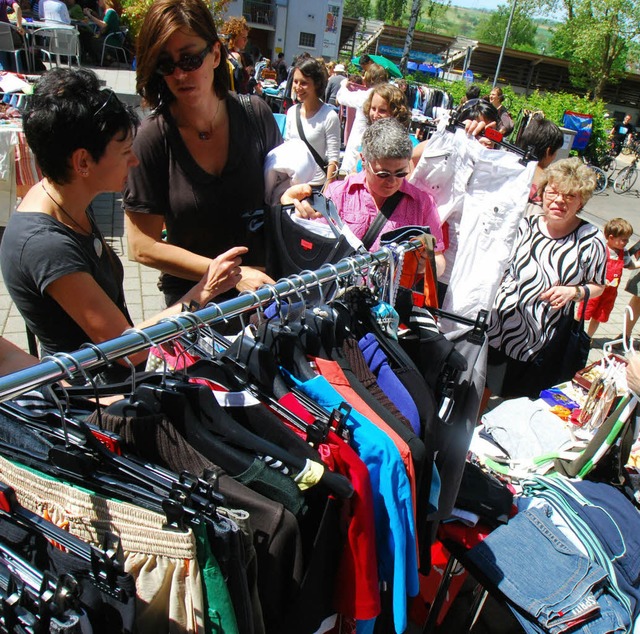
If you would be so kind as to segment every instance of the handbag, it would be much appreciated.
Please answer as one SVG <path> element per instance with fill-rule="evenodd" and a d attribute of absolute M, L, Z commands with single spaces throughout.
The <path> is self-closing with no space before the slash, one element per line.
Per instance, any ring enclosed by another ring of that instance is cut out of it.
<path fill-rule="evenodd" d="M 583 286 L 585 292 L 583 308 L 580 319 L 576 320 L 571 312 L 563 315 L 558 324 L 556 331 L 545 347 L 538 353 L 519 378 L 521 385 L 525 386 L 529 396 L 537 398 L 542 390 L 572 379 L 575 374 L 586 366 L 591 343 L 591 338 L 584 329 L 584 309 L 589 299 L 589 290 L 587 285 Z"/>
<path fill-rule="evenodd" d="M 309 204 L 325 218 L 327 224 L 297 217 L 294 205 L 275 205 L 267 211 L 267 234 L 271 240 L 270 256 L 267 267 L 267 273 L 275 279 L 298 273 L 303 270 L 315 270 L 327 263 L 335 264 L 342 258 L 350 256 L 363 249 L 362 243 L 341 219 L 333 202 L 315 191 Z"/>
<path fill-rule="evenodd" d="M 397 192 L 386 200 L 361 241 L 341 219 L 334 203 L 319 192 L 315 192 L 310 202 L 311 206 L 325 218 L 327 224 L 296 217 L 294 205 L 280 205 L 272 207 L 268 212 L 267 234 L 273 241 L 269 250 L 271 256 L 268 262 L 267 273 L 275 279 L 297 273 L 303 270 L 314 270 L 327 263 L 334 264 L 344 257 L 350 256 L 359 251 L 364 252 L 373 244 L 402 198 L 402 192 Z"/>

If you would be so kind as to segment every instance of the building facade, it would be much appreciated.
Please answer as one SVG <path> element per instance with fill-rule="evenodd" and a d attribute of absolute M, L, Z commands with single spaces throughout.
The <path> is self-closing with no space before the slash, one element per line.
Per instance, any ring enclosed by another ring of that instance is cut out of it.
<path fill-rule="evenodd" d="M 250 28 L 249 41 L 246 50 L 257 56 L 273 59 L 282 51 L 285 55 L 285 60 L 290 64 L 295 57 L 307 51 L 313 57 L 323 56 L 326 60 L 337 58 L 339 47 L 343 13 L 343 0 L 272 0 L 268 1 L 248 0 L 231 0 L 227 10 L 227 16 L 244 16 Z"/>

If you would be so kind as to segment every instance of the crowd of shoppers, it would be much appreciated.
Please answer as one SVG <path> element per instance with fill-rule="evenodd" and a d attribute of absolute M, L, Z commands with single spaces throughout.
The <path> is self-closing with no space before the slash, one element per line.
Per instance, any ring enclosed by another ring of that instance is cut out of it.
<path fill-rule="evenodd" d="M 68 157 L 82 154 L 97 173 L 112 143 L 124 148 L 117 170 L 127 176 L 117 183 L 101 177 L 87 180 L 86 168 L 56 172 L 46 150 L 33 139 L 34 152 L 46 176 L 40 185 L 26 197 L 6 232 L 2 262 L 9 289 L 47 352 L 77 347 L 82 340 L 101 341 L 122 331 L 129 323 L 121 292 L 122 276 L 88 209 L 90 201 L 98 192 L 123 189 L 129 251 L 132 258 L 161 272 L 159 286 L 169 307 L 195 292 L 199 303 L 218 293 L 224 297 L 274 281 L 267 275 L 261 214 L 264 204 L 262 165 L 268 152 L 284 142 L 269 108 L 257 95 L 242 99 L 254 58 L 245 56 L 250 31 L 244 18 L 232 18 L 223 26 L 224 41 L 219 38 L 210 13 L 201 0 L 155 0 L 147 14 L 137 43 L 137 89 L 152 112 L 139 127 L 126 108 L 105 91 L 105 104 L 93 111 L 94 124 L 113 110 L 125 122 L 83 147 L 84 124 L 72 125 L 79 131 L 75 146 L 67 145 Z M 305 143 L 317 166 L 307 185 L 291 188 L 282 200 L 293 201 L 302 216 L 315 215 L 304 200 L 312 188 L 323 187 L 357 237 L 362 237 L 381 208 L 397 193 L 401 198 L 389 227 L 405 224 L 429 225 L 436 238 L 438 273 L 444 269 L 445 241 L 433 198 L 404 180 L 422 156 L 427 140 L 413 148 L 408 132 L 412 117 L 402 87 L 390 82 L 387 72 L 365 55 L 359 60 L 363 76 L 348 76 L 344 64 L 329 64 L 304 54 L 289 68 L 281 53 L 273 63 L 272 75 L 282 82 L 289 76 L 297 103 L 287 113 L 284 140 L 297 139 Z M 523 221 L 511 264 L 501 285 L 490 323 L 490 342 L 493 350 L 490 375 L 489 382 L 495 392 L 507 392 L 500 381 L 511 377 L 552 337 L 556 321 L 588 287 L 594 301 L 605 285 L 606 243 L 596 229 L 576 216 L 592 192 L 589 170 L 571 162 L 552 163 L 563 138 L 557 126 L 544 118 L 534 118 L 519 139 L 520 146 L 532 148 L 539 161 L 530 192 L 531 207 Z M 500 88 L 494 88 L 485 100 L 472 84 L 456 113 L 474 135 L 490 126 L 509 134 L 513 125 Z M 25 131 L 31 136 L 55 85 L 66 95 L 67 85 L 80 89 L 77 108 L 89 113 L 93 87 L 91 75 L 54 72 L 43 79 L 25 119 Z M 33 256 L 17 267 L 10 252 L 49 235 L 59 236 L 61 248 L 82 255 L 63 271 L 59 265 L 70 257 L 57 258 L 56 274 L 50 276 L 44 262 Z M 103 293 L 105 304 L 77 307 L 65 281 L 90 271 L 96 274 L 86 293 Z M 119 17 L 110 0 L 98 0 L 97 13 L 85 8 L 84 15 L 99 28 L 101 38 L 119 27 Z M 356 116 L 340 161 L 345 121 L 338 118 L 345 106 L 355 107 Z M 51 301 L 58 305 L 59 318 L 40 324 L 41 316 L 52 314 Z M 42 10 L 53 17 L 52 3 L 60 0 L 43 0 Z M 567 266 L 567 251 L 579 266 Z"/>

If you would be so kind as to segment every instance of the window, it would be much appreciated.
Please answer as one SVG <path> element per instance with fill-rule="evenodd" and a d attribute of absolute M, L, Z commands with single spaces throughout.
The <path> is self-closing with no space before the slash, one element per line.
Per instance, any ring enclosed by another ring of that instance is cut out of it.
<path fill-rule="evenodd" d="M 316 35 L 312 33 L 300 32 L 299 41 L 299 46 L 315 48 L 315 41 Z"/>

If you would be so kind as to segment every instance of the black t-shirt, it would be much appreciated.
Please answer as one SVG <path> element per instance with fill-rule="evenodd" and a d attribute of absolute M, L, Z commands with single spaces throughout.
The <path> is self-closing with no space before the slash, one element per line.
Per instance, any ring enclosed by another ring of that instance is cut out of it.
<path fill-rule="evenodd" d="M 43 354 L 74 351 L 91 339 L 46 291 L 49 284 L 66 275 L 78 272 L 85 272 L 90 274 L 131 323 L 125 303 L 123 289 L 123 266 L 107 244 L 102 239 L 102 252 L 99 258 L 96 252 L 93 236 L 84 236 L 75 232 L 47 214 L 36 212 L 17 212 L 11 215 L 0 246 L 0 265 L 8 292 L 28 326 L 40 341 Z"/>
<path fill-rule="evenodd" d="M 621 123 L 616 125 L 616 136 L 621 138 L 625 138 L 629 134 L 636 135 L 636 128 L 633 124 L 629 123 Z"/>
<path fill-rule="evenodd" d="M 251 251 L 242 258 L 245 265 L 264 265 L 262 235 L 251 231 L 257 223 L 250 216 L 251 212 L 264 208 L 263 156 L 260 151 L 260 133 L 264 142 L 265 153 L 282 143 L 282 137 L 271 111 L 264 101 L 257 97 L 250 97 L 258 130 L 252 125 L 246 112 L 235 94 L 230 93 L 227 103 L 229 119 L 229 149 L 227 162 L 220 176 L 212 175 L 201 168 L 190 154 L 168 109 L 163 110 L 147 118 L 143 123 L 134 142 L 134 149 L 140 163 L 130 171 L 123 201 L 126 211 L 164 215 L 168 242 L 197 254 L 213 258 L 233 246 L 248 246 Z M 160 287 L 169 296 L 179 298 L 193 286 L 193 282 L 162 273 Z"/>

